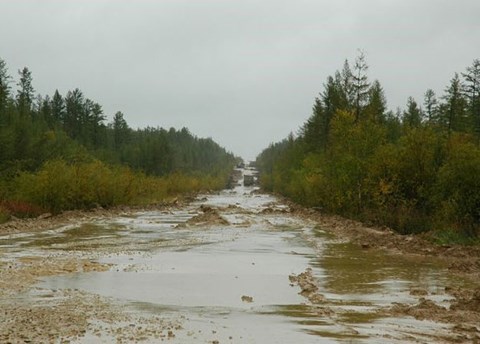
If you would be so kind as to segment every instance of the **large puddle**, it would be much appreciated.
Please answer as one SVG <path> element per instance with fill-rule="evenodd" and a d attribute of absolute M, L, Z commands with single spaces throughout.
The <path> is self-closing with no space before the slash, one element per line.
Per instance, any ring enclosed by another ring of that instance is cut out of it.
<path fill-rule="evenodd" d="M 425 297 L 447 306 L 449 300 L 444 288 L 463 282 L 450 277 L 446 269 L 430 260 L 390 255 L 375 250 L 363 250 L 355 245 L 335 241 L 308 221 L 289 215 L 273 196 L 255 193 L 255 188 L 239 186 L 216 195 L 209 195 L 180 210 L 141 212 L 134 215 L 61 228 L 29 236 L 0 237 L 0 249 L 8 261 L 21 256 L 73 254 L 112 264 L 110 271 L 69 274 L 45 278 L 29 293 L 33 303 L 40 292 L 44 295 L 59 289 L 76 289 L 111 298 L 130 312 L 182 320 L 182 328 L 169 342 L 188 343 L 258 343 L 407 342 L 428 341 L 435 335 L 449 332 L 447 325 L 405 317 L 389 317 L 378 311 L 397 303 L 415 304 L 419 298 L 411 290 L 419 288 L 427 292 Z M 290 284 L 289 275 L 304 272 L 308 267 L 312 268 L 326 302 L 320 305 L 312 305 L 299 292 L 299 287 Z M 184 224 L 198 213 L 201 204 L 214 208 L 229 224 Z M 115 342 L 115 336 L 87 333 L 79 342 Z"/>

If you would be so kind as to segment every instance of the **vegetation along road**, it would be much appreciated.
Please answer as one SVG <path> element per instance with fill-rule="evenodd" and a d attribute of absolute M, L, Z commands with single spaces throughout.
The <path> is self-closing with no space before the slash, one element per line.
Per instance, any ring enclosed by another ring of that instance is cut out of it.
<path fill-rule="evenodd" d="M 398 235 L 388 230 L 365 227 L 358 223 L 300 207 L 259 191 L 257 187 L 237 184 L 234 188 L 199 196 L 193 201 L 139 211 L 131 209 L 70 213 L 68 218 L 35 219 L 37 226 L 28 227 L 28 222 L 11 222 L 0 227 L 0 281 L 1 285 L 0 342 L 123 343 L 131 342 L 212 343 L 302 343 L 359 342 L 457 342 L 478 340 L 480 323 L 478 277 L 478 251 L 434 246 L 416 237 Z M 251 169 L 237 171 L 251 175 Z"/>

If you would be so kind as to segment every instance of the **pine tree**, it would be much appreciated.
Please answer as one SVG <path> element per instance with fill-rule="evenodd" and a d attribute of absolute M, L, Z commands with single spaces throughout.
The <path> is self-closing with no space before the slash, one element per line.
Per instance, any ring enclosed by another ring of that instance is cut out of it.
<path fill-rule="evenodd" d="M 466 73 L 461 73 L 465 81 L 463 87 L 465 96 L 466 96 L 468 103 L 469 116 L 470 116 L 474 131 L 477 137 L 480 142 L 480 59 L 475 59 L 472 64 L 473 65 L 466 68 Z"/>
<path fill-rule="evenodd" d="M 365 55 L 361 50 L 359 55 L 356 59 L 352 75 L 352 85 L 354 97 L 355 120 L 357 123 L 361 116 L 362 111 L 365 106 L 368 99 L 368 94 L 369 86 L 367 74 L 368 68 Z"/>
<path fill-rule="evenodd" d="M 55 124 L 59 125 L 59 124 L 63 125 L 65 118 L 65 111 L 66 107 L 65 106 L 65 102 L 63 98 L 58 91 L 59 90 L 56 90 L 53 96 L 51 101 L 52 115 Z"/>
<path fill-rule="evenodd" d="M 440 115 L 440 121 L 448 131 L 448 133 L 465 129 L 467 124 L 466 111 L 466 101 L 462 93 L 462 87 L 460 79 L 458 73 L 455 73 L 454 77 L 451 80 L 450 84 L 445 91 L 446 93 L 443 97 L 445 103 L 441 110 L 443 110 Z"/>
<path fill-rule="evenodd" d="M 435 92 L 431 89 L 427 89 L 427 90 L 424 95 L 424 101 L 425 111 L 427 118 L 428 122 L 434 122 L 437 120 L 438 110 L 438 102 L 436 98 Z"/>
<path fill-rule="evenodd" d="M 353 83 L 353 75 L 350 66 L 349 61 L 346 59 L 343 66 L 342 72 L 336 74 L 336 83 L 340 86 L 339 88 L 342 101 L 342 109 L 348 111 L 352 110 L 355 102 L 355 97 Z"/>
<path fill-rule="evenodd" d="M 422 111 L 418 106 L 417 102 L 411 97 L 409 97 L 407 101 L 407 109 L 403 114 L 403 124 L 412 127 L 419 127 L 422 122 Z"/>
<path fill-rule="evenodd" d="M 122 112 L 118 111 L 114 116 L 113 123 L 112 128 L 113 126 L 114 134 L 114 145 L 116 150 L 119 150 L 121 146 L 127 142 L 129 138 L 129 135 L 130 129 L 126 121 Z"/>
<path fill-rule="evenodd" d="M 80 135 L 81 129 L 81 120 L 83 116 L 84 108 L 84 101 L 85 103 L 83 93 L 77 88 L 72 91 L 68 92 L 65 98 L 65 102 L 66 110 L 64 121 L 64 129 L 70 137 L 74 139 L 78 139 Z"/>
<path fill-rule="evenodd" d="M 302 135 L 305 143 L 310 151 L 315 151 L 325 147 L 326 143 L 325 116 L 325 112 L 321 100 L 317 97 L 312 110 L 312 114 L 306 122 L 303 127 L 302 131 Z"/>
<path fill-rule="evenodd" d="M 383 123 L 385 120 L 385 113 L 387 109 L 387 104 L 385 95 L 382 87 L 379 81 L 375 80 L 369 90 L 368 95 L 368 102 L 365 109 L 365 117 L 377 123 Z"/>
<path fill-rule="evenodd" d="M 34 97 L 34 89 L 32 85 L 32 76 L 30 70 L 26 67 L 22 68 L 24 69 L 18 71 L 19 75 L 20 75 L 20 79 L 18 83 L 19 88 L 17 92 L 17 104 L 19 111 L 20 115 L 24 116 L 32 114 L 31 113 Z"/>
<path fill-rule="evenodd" d="M 7 108 L 7 104 L 10 96 L 10 77 L 4 60 L 0 58 L 0 124 L 5 120 Z"/>

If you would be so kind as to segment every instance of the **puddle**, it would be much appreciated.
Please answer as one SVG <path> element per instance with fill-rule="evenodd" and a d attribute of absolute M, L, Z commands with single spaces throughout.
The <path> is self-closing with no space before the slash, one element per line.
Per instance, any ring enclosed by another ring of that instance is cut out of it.
<path fill-rule="evenodd" d="M 448 305 L 449 300 L 444 287 L 464 283 L 451 277 L 446 269 L 432 260 L 389 255 L 376 250 L 363 250 L 355 245 L 337 242 L 312 224 L 284 213 L 261 212 L 266 208 L 288 209 L 272 196 L 258 194 L 253 187 L 238 186 L 234 189 L 211 195 L 180 210 L 139 212 L 133 216 L 118 217 L 28 236 L 0 238 L 0 251 L 8 260 L 21 255 L 74 254 L 78 252 L 113 266 L 109 271 L 67 274 L 44 278 L 30 294 L 31 301 L 49 299 L 56 290 L 78 290 L 114 300 L 129 312 L 142 316 L 150 315 L 179 320 L 183 329 L 167 340 L 180 343 L 212 342 L 229 343 L 274 343 L 399 342 L 431 341 L 437 333 L 449 334 L 447 325 L 405 317 L 389 317 L 378 311 L 398 303 L 415 304 L 420 297 L 411 294 L 411 288 L 420 288 L 426 292 L 426 297 L 441 305 Z M 290 286 L 289 275 L 302 273 L 308 266 L 312 268 L 325 302 L 314 306 L 300 295 L 298 286 Z M 189 226 L 184 224 L 197 214 L 202 204 L 217 208 L 219 213 L 230 224 L 226 225 Z M 105 333 L 101 336 L 88 332 L 75 342 L 116 342 L 115 337 Z M 157 342 L 146 338 L 144 342 Z"/>

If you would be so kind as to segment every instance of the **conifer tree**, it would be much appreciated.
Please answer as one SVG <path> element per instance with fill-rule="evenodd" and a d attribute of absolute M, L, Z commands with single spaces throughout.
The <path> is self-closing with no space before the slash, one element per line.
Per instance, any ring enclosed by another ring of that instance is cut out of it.
<path fill-rule="evenodd" d="M 10 93 L 10 77 L 4 60 L 0 58 L 0 122 L 5 121 L 7 105 L 9 99 Z"/>
<path fill-rule="evenodd" d="M 34 97 L 34 89 L 32 85 L 32 76 L 30 70 L 26 67 L 22 68 L 24 69 L 18 71 L 20 78 L 18 84 L 19 88 L 17 92 L 17 104 L 19 112 L 23 116 L 30 115 L 32 108 Z"/>
<path fill-rule="evenodd" d="M 403 114 L 403 124 L 412 127 L 419 127 L 422 122 L 422 111 L 418 106 L 417 102 L 411 97 L 409 97 L 407 101 L 407 108 L 405 112 Z"/>
<path fill-rule="evenodd" d="M 438 106 L 438 100 L 436 99 L 436 95 L 434 91 L 431 89 L 427 89 L 427 90 L 424 95 L 424 101 L 425 113 L 427 117 L 427 121 L 429 122 L 433 122 L 437 120 Z"/>
<path fill-rule="evenodd" d="M 358 122 L 361 116 L 361 113 L 366 104 L 368 97 L 369 84 L 367 75 L 368 67 L 365 55 L 361 50 L 359 54 L 356 58 L 352 74 L 352 86 L 354 97 L 355 121 Z"/>
<path fill-rule="evenodd" d="M 471 123 L 473 124 L 473 128 L 478 140 L 480 141 L 480 59 L 475 59 L 472 64 L 472 65 L 466 68 L 466 73 L 462 73 L 464 80 L 464 86 L 463 84 L 464 93 L 467 99 L 468 105 L 469 116 L 471 117 Z"/>

